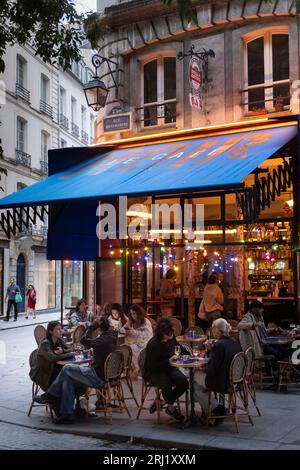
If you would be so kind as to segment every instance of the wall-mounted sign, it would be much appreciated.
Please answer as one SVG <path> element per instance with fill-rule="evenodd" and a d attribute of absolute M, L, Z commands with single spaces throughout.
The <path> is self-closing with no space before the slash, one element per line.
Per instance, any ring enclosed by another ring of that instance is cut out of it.
<path fill-rule="evenodd" d="M 190 85 L 191 90 L 189 94 L 190 105 L 195 108 L 201 110 L 202 108 L 202 97 L 203 77 L 203 73 L 202 62 L 198 58 L 194 56 L 190 61 L 188 70 Z"/>
<path fill-rule="evenodd" d="M 104 117 L 103 122 L 103 131 L 108 133 L 109 132 L 115 132 L 127 130 L 131 130 L 131 113 L 125 113 L 121 114 L 114 114 L 110 116 Z"/>

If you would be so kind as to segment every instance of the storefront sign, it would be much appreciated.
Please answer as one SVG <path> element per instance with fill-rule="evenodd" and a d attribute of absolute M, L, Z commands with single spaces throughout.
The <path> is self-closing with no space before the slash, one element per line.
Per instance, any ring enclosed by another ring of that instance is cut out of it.
<path fill-rule="evenodd" d="M 103 121 L 103 131 L 106 132 L 116 132 L 124 130 L 130 130 L 131 128 L 131 116 L 130 112 L 125 114 L 115 114 L 104 118 Z"/>
<path fill-rule="evenodd" d="M 202 108 L 202 97 L 203 75 L 202 62 L 196 57 L 192 57 L 190 61 L 188 72 L 191 90 L 189 96 L 190 105 L 195 108 L 201 110 Z"/>

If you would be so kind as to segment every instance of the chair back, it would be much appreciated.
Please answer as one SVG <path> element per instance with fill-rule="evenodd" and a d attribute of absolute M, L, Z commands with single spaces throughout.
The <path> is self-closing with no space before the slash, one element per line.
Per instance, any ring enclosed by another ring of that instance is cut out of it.
<path fill-rule="evenodd" d="M 182 348 L 183 347 L 187 354 L 192 355 L 192 349 L 190 345 L 186 343 L 181 343 Z"/>
<path fill-rule="evenodd" d="M 73 333 L 73 343 L 80 343 L 80 340 L 86 329 L 84 325 L 78 325 L 75 329 Z"/>
<path fill-rule="evenodd" d="M 123 344 L 120 346 L 120 350 L 123 355 L 124 371 L 126 375 L 128 375 L 130 371 L 132 363 L 132 350 L 130 346 L 125 344 Z"/>
<path fill-rule="evenodd" d="M 245 352 L 246 360 L 247 358 L 246 372 L 246 376 L 248 377 L 252 375 L 254 370 L 255 360 L 255 353 L 253 348 L 251 347 L 249 347 Z"/>
<path fill-rule="evenodd" d="M 38 349 L 33 350 L 30 354 L 29 359 L 29 364 L 30 368 L 34 367 L 36 365 L 37 361 L 37 357 Z"/>
<path fill-rule="evenodd" d="M 155 331 L 156 327 L 156 323 L 157 323 L 152 317 L 148 316 L 147 318 L 148 318 L 152 326 L 153 332 Z"/>
<path fill-rule="evenodd" d="M 230 384 L 233 386 L 244 381 L 245 376 L 246 372 L 246 362 L 247 362 L 245 353 L 243 352 L 238 352 L 233 358 L 231 362 L 229 375 L 230 377 Z"/>
<path fill-rule="evenodd" d="M 199 337 L 205 334 L 202 328 L 198 326 L 194 326 L 192 327 L 188 327 L 185 331 L 184 335 L 187 336 L 191 336 L 191 334 L 193 331 L 195 335 Z"/>
<path fill-rule="evenodd" d="M 144 377 L 145 368 L 146 352 L 146 348 L 145 348 L 141 350 L 138 357 L 138 363 L 139 369 L 141 373 L 142 377 Z"/>
<path fill-rule="evenodd" d="M 39 346 L 42 341 L 46 338 L 46 330 L 44 326 L 42 325 L 37 325 L 34 330 L 34 335 L 37 345 Z"/>
<path fill-rule="evenodd" d="M 176 318 L 170 318 L 170 320 L 172 324 L 174 331 L 174 333 L 175 337 L 180 336 L 182 331 L 182 325 L 180 320 Z"/>
<path fill-rule="evenodd" d="M 124 363 L 123 355 L 121 351 L 119 350 L 115 350 L 110 353 L 106 359 L 104 368 L 105 380 L 108 381 L 118 380 L 120 377 L 123 371 Z"/>

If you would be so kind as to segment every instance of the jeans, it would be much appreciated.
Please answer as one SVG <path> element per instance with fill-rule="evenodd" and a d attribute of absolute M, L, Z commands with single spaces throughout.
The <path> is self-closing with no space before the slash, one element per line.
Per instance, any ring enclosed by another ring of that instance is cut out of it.
<path fill-rule="evenodd" d="M 17 305 L 16 301 L 13 299 L 9 299 L 7 305 L 7 311 L 6 316 L 7 320 L 9 320 L 10 312 L 12 306 L 14 306 L 14 318 L 17 319 L 18 314 Z"/>
<path fill-rule="evenodd" d="M 50 394 L 60 399 L 60 415 L 70 415 L 74 413 L 74 403 L 78 387 L 83 385 L 89 387 L 101 389 L 104 385 L 103 381 L 97 374 L 95 370 L 91 367 L 82 366 L 73 364 L 68 364 L 64 366 L 59 374 L 47 391 Z"/>
<path fill-rule="evenodd" d="M 147 376 L 147 380 L 152 384 L 161 388 L 163 398 L 167 404 L 173 404 L 188 388 L 188 382 L 185 376 L 178 370 L 173 368 L 168 371 L 164 373 L 155 373 Z"/>

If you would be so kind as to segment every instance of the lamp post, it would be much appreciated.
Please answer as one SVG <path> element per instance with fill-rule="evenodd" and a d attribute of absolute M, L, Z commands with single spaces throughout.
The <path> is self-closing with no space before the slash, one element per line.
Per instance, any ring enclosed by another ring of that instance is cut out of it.
<path fill-rule="evenodd" d="M 83 90 L 84 90 L 88 106 L 92 108 L 94 111 L 98 111 L 105 106 L 109 91 L 109 89 L 104 83 L 98 75 L 98 70 L 104 63 L 107 64 L 108 69 L 108 73 L 105 75 L 110 75 L 116 88 L 116 96 L 118 93 L 118 88 L 116 80 L 114 75 L 117 71 L 118 63 L 104 57 L 96 53 L 92 58 L 92 63 L 95 68 L 95 74 L 93 78 L 84 86 Z M 116 67 L 113 71 L 112 66 Z"/>

